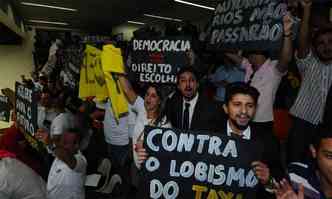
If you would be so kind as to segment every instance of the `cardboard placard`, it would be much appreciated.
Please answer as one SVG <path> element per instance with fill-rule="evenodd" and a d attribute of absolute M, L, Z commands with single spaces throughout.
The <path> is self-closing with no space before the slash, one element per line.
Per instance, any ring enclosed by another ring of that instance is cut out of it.
<path fill-rule="evenodd" d="M 142 166 L 142 171 L 141 194 L 141 198 L 164 198 L 168 199 L 181 198 L 191 199 L 206 198 L 223 198 L 232 195 L 232 198 L 249 198 L 256 192 L 258 181 L 251 167 L 252 162 L 260 159 L 262 154 L 262 145 L 253 140 L 245 140 L 238 137 L 229 137 L 225 132 L 212 133 L 208 132 L 186 131 L 175 129 L 166 129 L 146 126 L 145 131 L 144 146 L 149 156 Z"/>
<path fill-rule="evenodd" d="M 131 59 L 130 72 L 135 73 L 137 81 L 143 82 L 156 83 L 176 83 L 176 74 L 180 68 L 185 66 L 186 62 L 186 52 L 191 49 L 191 41 L 188 39 L 180 37 L 163 37 L 165 38 L 147 39 L 134 39 L 132 42 L 132 55 Z"/>
<path fill-rule="evenodd" d="M 280 48 L 281 44 L 281 40 L 283 33 L 283 29 L 282 18 L 285 14 L 288 6 L 279 0 L 225 0 L 218 3 L 218 4 L 215 10 L 214 16 L 211 22 L 211 34 L 208 41 L 209 48 L 214 50 L 233 49 L 258 50 L 275 50 Z"/>
<path fill-rule="evenodd" d="M 33 148 L 39 151 L 42 149 L 43 144 L 37 140 L 34 136 L 36 132 L 38 127 L 37 122 L 37 98 L 36 93 L 31 89 L 18 82 L 16 82 L 15 87 L 15 93 L 16 99 L 15 103 L 16 117 L 16 121 L 18 125 L 23 131 L 22 133 L 23 133 L 26 139 L 30 144 Z"/>
<path fill-rule="evenodd" d="M 9 98 L 6 96 L 0 96 L 0 121 L 9 122 L 10 118 L 10 107 Z"/>

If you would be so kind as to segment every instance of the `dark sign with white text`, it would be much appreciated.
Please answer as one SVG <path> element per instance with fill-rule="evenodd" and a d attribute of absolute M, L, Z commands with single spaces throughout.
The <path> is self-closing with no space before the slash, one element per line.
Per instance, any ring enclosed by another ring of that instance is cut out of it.
<path fill-rule="evenodd" d="M 214 16 L 211 22 L 211 34 L 208 43 L 211 48 L 216 50 L 229 49 L 263 50 L 271 50 L 280 48 L 281 40 L 283 33 L 282 16 L 285 15 L 287 8 L 286 4 L 280 2 L 280 0 L 225 0 L 218 3 L 218 4 L 215 10 Z"/>
<path fill-rule="evenodd" d="M 40 150 L 40 142 L 36 140 L 34 136 L 37 130 L 37 104 L 36 93 L 31 89 L 18 82 L 16 82 L 15 87 L 15 100 L 16 116 L 16 121 L 18 125 L 22 130 L 24 135 L 26 139 L 30 144 L 31 146 L 37 150 Z"/>
<path fill-rule="evenodd" d="M 230 198 L 239 199 L 252 198 L 257 188 L 258 180 L 250 165 L 254 160 L 259 160 L 262 154 L 262 147 L 253 140 L 245 140 L 238 137 L 227 136 L 221 132 L 216 133 L 202 132 L 184 131 L 176 129 L 168 129 L 151 127 L 147 126 L 145 132 L 144 146 L 147 151 L 149 156 L 142 166 L 143 171 L 141 184 L 142 188 L 141 198 L 158 198 L 173 199 L 177 198 L 194 199 L 212 198 L 216 199 L 221 198 Z"/>
<path fill-rule="evenodd" d="M 0 96 L 0 121 L 9 122 L 10 116 L 10 107 L 9 98 L 6 96 Z"/>
<path fill-rule="evenodd" d="M 130 68 L 131 72 L 135 73 L 136 79 L 141 82 L 158 83 L 176 83 L 176 74 L 180 68 L 185 66 L 186 62 L 186 52 L 191 49 L 191 44 L 190 40 L 176 37 L 170 37 L 172 38 L 152 39 L 134 39 L 132 42 L 132 58 Z"/>

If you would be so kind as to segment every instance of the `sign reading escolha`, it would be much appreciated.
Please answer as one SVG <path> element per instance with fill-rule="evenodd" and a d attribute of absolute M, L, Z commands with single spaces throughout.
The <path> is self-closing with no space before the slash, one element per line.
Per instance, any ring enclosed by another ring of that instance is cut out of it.
<path fill-rule="evenodd" d="M 130 68 L 131 72 L 135 73 L 136 79 L 141 82 L 160 83 L 176 83 L 176 74 L 180 68 L 186 64 L 186 52 L 191 49 L 191 44 L 190 40 L 184 38 L 176 37 L 164 37 L 166 38 L 150 39 L 134 39 L 132 43 L 132 62 Z"/>
<path fill-rule="evenodd" d="M 280 45 L 283 32 L 282 17 L 286 13 L 287 6 L 279 0 L 223 0 L 217 6 L 211 24 L 211 34 L 209 40 L 209 44 L 212 49 L 237 49 L 244 48 L 248 50 L 258 50 L 277 49 Z"/>
<path fill-rule="evenodd" d="M 146 126 L 144 144 L 149 156 L 143 165 L 142 186 L 142 194 L 141 198 L 163 198 L 167 199 L 184 198 L 189 199 L 222 198 L 241 199 L 254 197 L 257 188 L 258 180 L 250 166 L 251 162 L 260 159 L 262 152 L 261 145 L 250 139 L 250 141 L 224 135 L 220 132 L 216 133 L 184 131 L 176 129 L 166 129 Z"/>

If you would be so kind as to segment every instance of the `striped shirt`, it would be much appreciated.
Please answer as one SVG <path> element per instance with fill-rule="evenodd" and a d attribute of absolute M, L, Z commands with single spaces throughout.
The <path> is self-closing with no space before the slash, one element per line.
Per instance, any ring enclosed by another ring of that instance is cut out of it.
<path fill-rule="evenodd" d="M 325 64 L 321 62 L 318 58 L 314 56 L 312 52 L 310 52 L 305 59 L 297 59 L 298 68 L 302 77 L 302 84 L 296 100 L 290 111 L 292 115 L 302 119 L 315 125 L 316 125 L 322 122 L 326 100 L 329 88 L 332 82 L 332 64 Z"/>

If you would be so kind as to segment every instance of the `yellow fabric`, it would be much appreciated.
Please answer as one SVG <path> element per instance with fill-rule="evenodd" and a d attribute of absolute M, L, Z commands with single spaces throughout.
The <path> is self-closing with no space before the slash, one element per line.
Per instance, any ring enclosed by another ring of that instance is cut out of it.
<path fill-rule="evenodd" d="M 128 113 L 128 103 L 121 86 L 119 80 L 114 79 L 111 73 L 125 73 L 124 66 L 120 49 L 116 48 L 112 45 L 105 45 L 102 51 L 92 46 L 88 45 L 86 47 L 84 59 L 80 74 L 79 98 L 84 99 L 88 97 L 95 96 L 97 101 L 103 101 L 107 98 L 109 98 L 112 104 L 112 111 L 116 120 L 118 121 L 120 117 Z"/>
<path fill-rule="evenodd" d="M 122 56 L 120 48 L 117 48 L 112 45 L 104 45 L 103 47 L 103 51 L 101 55 L 103 69 L 105 73 L 108 72 L 118 73 L 122 74 L 125 73 L 124 65 Z"/>
<path fill-rule="evenodd" d="M 120 117 L 121 117 L 128 113 L 128 103 L 126 98 L 123 92 L 123 90 L 120 84 L 119 80 L 115 80 L 112 75 L 111 73 L 105 73 L 105 77 L 107 85 L 109 95 L 109 99 L 111 100 L 112 105 L 112 109 L 115 119 L 118 121 Z"/>
<path fill-rule="evenodd" d="M 80 73 L 79 96 L 81 99 L 85 99 L 88 97 L 95 96 L 98 101 L 100 101 L 105 100 L 108 96 L 106 85 L 106 83 L 102 69 L 101 62 L 101 50 L 90 45 L 87 45 L 84 53 L 84 57 L 83 62 Z"/>

